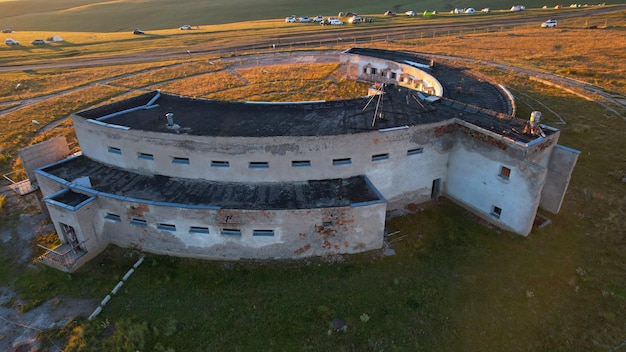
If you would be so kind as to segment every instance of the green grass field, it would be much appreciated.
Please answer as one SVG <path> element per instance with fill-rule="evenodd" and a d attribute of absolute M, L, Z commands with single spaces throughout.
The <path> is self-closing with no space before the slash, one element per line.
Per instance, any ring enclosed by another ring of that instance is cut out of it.
<path fill-rule="evenodd" d="M 254 262 L 217 262 L 148 255 L 144 263 L 94 321 L 79 320 L 60 330 L 49 330 L 42 333 L 67 343 L 65 351 L 507 351 L 608 351 L 626 340 L 626 188 L 621 179 L 626 173 L 625 142 L 626 120 L 596 103 L 530 80 L 528 75 L 501 70 L 478 63 L 471 66 L 512 89 L 522 118 L 543 104 L 566 120 L 559 143 L 582 151 L 560 214 L 545 214 L 553 223 L 524 239 L 481 224 L 470 213 L 446 201 L 424 210 L 391 220 L 387 227 L 401 239 L 393 245 L 398 255 L 380 258 L 376 253 L 299 261 Z M 377 44 L 381 47 L 469 57 L 556 73 L 598 85 L 606 91 L 626 96 L 626 61 L 615 59 L 625 57 L 626 13 L 559 22 L 558 30 L 548 32 L 536 27 L 485 33 L 454 33 L 450 35 Z M 2 132 L 0 168 L 10 169 L 16 148 L 44 139 L 30 120 L 45 122 L 63 119 L 69 113 L 143 89 L 162 86 L 181 94 L 217 94 L 205 91 L 195 92 L 198 82 L 229 73 L 218 59 L 209 65 L 207 59 L 183 59 L 96 68 L 45 70 L 0 74 L 0 93 L 9 108 L 21 102 L 14 89 L 16 83 L 28 84 L 27 98 L 44 97 L 39 103 L 1 116 L 10 122 Z M 17 291 L 24 311 L 58 295 L 101 301 L 138 258 L 137 251 L 112 247 L 71 276 L 49 268 L 15 264 L 20 251 L 10 250 L 13 240 L 0 244 L 0 283 Z M 0 204 L 0 228 L 11 229 L 19 214 L 37 211 L 30 208 L 8 208 L 3 199 Z M 266 92 L 264 85 L 252 86 L 225 86 L 225 97 L 244 97 Z M 130 36 L 126 33 L 76 33 L 73 42 L 111 35 Z M 65 135 L 74 142 L 69 121 L 48 132 L 48 136 Z M 335 317 L 345 321 L 348 329 L 340 332 L 331 326 Z M 582 29 L 586 20 L 608 26 L 597 30 Z M 544 114 L 546 124 L 553 125 L 559 120 L 551 113 Z M 284 82 L 295 81 L 288 71 L 282 79 L 278 69 L 270 66 Z M 153 44 L 166 47 L 172 39 L 164 37 Z M 324 87 L 323 76 L 305 76 Z M 109 85 L 87 85 L 101 79 L 110 79 Z M 243 73 L 252 81 L 259 68 Z M 22 51 L 24 59 L 38 53 Z M 59 96 L 44 98 L 50 93 L 63 93 Z M 114 53 L 111 45 L 101 50 Z M 611 352 L 626 352 L 625 346 Z"/>
<path fill-rule="evenodd" d="M 137 27 L 147 30 L 177 28 L 184 24 L 197 25 L 208 25 L 268 19 L 279 19 L 283 21 L 285 17 L 293 14 L 314 16 L 316 15 L 335 16 L 341 11 L 372 15 L 381 15 L 388 10 L 403 13 L 409 9 L 420 13 L 425 10 L 447 12 L 457 7 L 473 7 L 479 10 L 484 7 L 489 7 L 495 10 L 507 10 L 517 3 L 500 0 L 453 0 L 446 2 L 432 0 L 409 2 L 381 2 L 377 0 L 343 0 L 339 1 L 327 0 L 315 1 L 309 0 L 296 2 L 285 0 L 244 0 L 222 1 L 190 0 L 181 1 L 161 0 L 136 1 L 128 0 L 115 1 L 101 0 L 22 0 L 16 1 L 0 0 L 0 27 L 13 29 L 18 31 L 97 32 L 127 32 Z M 524 1 L 526 8 L 553 7 L 557 3 L 547 3 L 541 0 Z M 621 1 L 608 1 L 607 4 L 617 4 Z"/>

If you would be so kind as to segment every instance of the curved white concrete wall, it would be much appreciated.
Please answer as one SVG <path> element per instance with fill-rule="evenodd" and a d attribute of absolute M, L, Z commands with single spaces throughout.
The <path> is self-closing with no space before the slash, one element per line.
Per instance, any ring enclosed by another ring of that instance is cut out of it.
<path fill-rule="evenodd" d="M 371 82 L 391 83 L 427 93 L 431 95 L 442 97 L 444 92 L 443 87 L 439 81 L 433 76 L 423 69 L 421 69 L 424 65 L 414 62 L 410 62 L 400 63 L 379 58 L 343 53 L 341 57 L 341 62 L 347 64 L 347 76 L 352 79 L 359 79 Z"/>
<path fill-rule="evenodd" d="M 382 247 L 385 218 L 385 203 L 380 202 L 351 207 L 320 208 L 314 209 L 256 211 L 252 210 L 239 210 L 189 209 L 124 201 L 100 195 L 87 210 L 90 215 L 81 222 L 74 212 L 52 205 L 48 205 L 57 225 L 61 222 L 73 226 L 79 239 L 88 239 L 88 252 L 99 252 L 111 242 L 124 247 L 133 247 L 155 253 L 210 259 L 229 259 L 252 258 L 262 259 L 279 258 L 296 258 L 344 253 L 357 253 Z M 223 229 L 231 230 L 226 234 Z"/>
<path fill-rule="evenodd" d="M 341 178 L 359 175 L 367 175 L 374 185 L 386 198 L 391 200 L 405 193 L 419 191 L 429 196 L 433 179 L 446 177 L 447 151 L 441 148 L 441 140 L 434 137 L 434 129 L 452 122 L 423 125 L 386 132 L 375 131 L 363 133 L 333 136 L 253 138 L 247 137 L 211 137 L 165 134 L 135 130 L 122 130 L 91 123 L 82 118 L 74 118 L 74 126 L 84 155 L 94 160 L 128 170 L 148 175 L 155 174 L 177 177 L 232 182 L 287 182 Z M 267 168 L 250 167 L 250 162 L 267 162 Z M 189 159 L 189 164 L 173 163 L 174 157 Z M 309 161 L 311 166 L 293 166 L 293 161 Z M 228 162 L 228 167 L 212 165 L 214 161 Z M 349 163 L 333 163 L 334 159 L 350 159 Z M 153 161 L 142 158 L 140 153 L 153 155 Z M 419 149 L 423 152 L 410 155 L 409 151 Z"/>

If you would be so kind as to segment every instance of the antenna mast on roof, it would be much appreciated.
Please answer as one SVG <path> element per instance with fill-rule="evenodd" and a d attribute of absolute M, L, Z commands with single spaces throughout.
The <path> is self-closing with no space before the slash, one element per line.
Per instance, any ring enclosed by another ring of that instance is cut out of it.
<path fill-rule="evenodd" d="M 374 87 L 377 88 L 376 92 L 377 93 L 372 95 L 372 96 L 365 106 L 362 110 L 363 111 L 367 108 L 374 98 L 374 97 L 378 96 L 378 98 L 372 122 L 372 127 L 374 127 L 376 122 L 377 114 L 379 119 L 383 119 L 383 117 L 382 110 L 379 114 L 379 109 L 383 109 L 382 108 L 384 89 L 385 84 L 381 83 L 379 87 L 377 82 Z"/>

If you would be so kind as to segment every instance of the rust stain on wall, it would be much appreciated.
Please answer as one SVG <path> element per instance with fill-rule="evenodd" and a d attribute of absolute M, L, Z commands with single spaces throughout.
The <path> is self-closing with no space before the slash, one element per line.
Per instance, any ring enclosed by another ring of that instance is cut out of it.
<path fill-rule="evenodd" d="M 498 148 L 504 150 L 509 149 L 506 143 L 502 141 L 496 139 L 474 130 L 468 128 L 464 126 L 458 126 L 458 130 L 462 133 L 467 135 L 476 140 L 481 141 Z"/>
<path fill-rule="evenodd" d="M 311 248 L 311 244 L 306 244 L 306 245 L 294 251 L 295 254 L 298 255 L 299 255 L 307 251 Z"/>
<path fill-rule="evenodd" d="M 325 227 L 322 225 L 316 225 L 315 227 L 315 231 L 324 236 L 324 238 L 335 236 L 336 232 L 337 231 L 329 227 Z"/>
<path fill-rule="evenodd" d="M 144 213 L 150 212 L 149 211 L 149 206 L 146 204 L 140 203 L 137 205 L 133 205 L 128 208 L 128 212 L 127 213 L 132 216 L 141 217 L 143 217 Z"/>
<path fill-rule="evenodd" d="M 436 137 L 440 137 L 444 135 L 452 132 L 455 130 L 455 126 L 453 124 L 449 124 L 447 125 L 435 128 L 434 130 L 434 134 Z"/>

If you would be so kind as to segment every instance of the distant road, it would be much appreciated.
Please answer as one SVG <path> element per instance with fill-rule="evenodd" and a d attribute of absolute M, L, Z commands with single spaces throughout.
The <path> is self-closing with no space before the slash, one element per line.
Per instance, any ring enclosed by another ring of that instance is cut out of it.
<path fill-rule="evenodd" d="M 377 27 L 369 29 L 347 27 L 330 32 L 320 31 L 312 35 L 292 34 L 284 34 L 278 38 L 261 38 L 253 44 L 242 45 L 233 40 L 233 45 L 215 45 L 209 42 L 184 50 L 177 48 L 166 48 L 139 53 L 129 54 L 112 55 L 101 59 L 75 57 L 58 59 L 48 63 L 8 66 L 0 67 L 0 72 L 50 69 L 113 65 L 127 63 L 147 62 L 174 59 L 186 56 L 196 56 L 212 54 L 225 54 L 251 52 L 266 52 L 299 49 L 308 45 L 311 50 L 310 43 L 315 43 L 321 46 L 335 47 L 344 42 L 346 47 L 377 41 L 393 40 L 418 31 L 438 32 L 494 26 L 519 26 L 537 23 L 537 18 L 514 18 L 506 19 L 498 18 L 462 23 L 452 23 L 434 25 L 422 22 L 418 24 L 404 25 L 391 25 L 387 27 Z M 571 18 L 615 12 L 626 10 L 626 4 L 613 6 L 596 6 L 569 12 L 554 12 L 550 17 L 557 19 Z"/>

